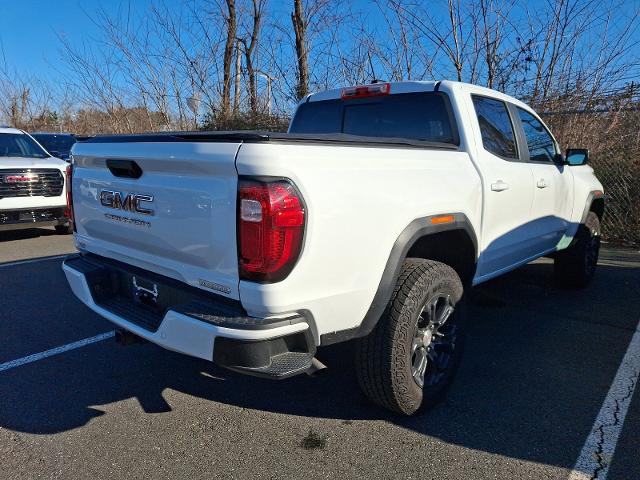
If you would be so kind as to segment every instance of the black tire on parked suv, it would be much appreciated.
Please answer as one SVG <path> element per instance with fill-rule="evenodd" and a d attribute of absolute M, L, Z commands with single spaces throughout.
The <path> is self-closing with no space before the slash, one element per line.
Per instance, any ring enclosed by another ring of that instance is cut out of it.
<path fill-rule="evenodd" d="M 68 224 L 64 225 L 57 225 L 54 227 L 57 234 L 64 235 L 73 233 L 73 227 L 71 223 L 69 222 Z"/>
<path fill-rule="evenodd" d="M 462 334 L 459 319 L 463 285 L 457 273 L 448 265 L 435 261 L 409 258 L 405 261 L 388 305 L 381 319 L 369 335 L 358 340 L 356 347 L 356 370 L 359 384 L 364 394 L 373 402 L 392 411 L 405 415 L 412 415 L 422 408 L 432 406 L 442 399 L 458 368 L 462 347 Z"/>
<path fill-rule="evenodd" d="M 598 259 L 600 246 L 600 221 L 598 216 L 593 212 L 589 212 L 587 217 L 584 223 L 579 225 L 573 245 L 563 251 L 558 252 L 555 257 L 554 264 L 554 272 L 557 285 L 566 288 L 583 288 L 588 286 L 591 282 L 594 276 Z"/>

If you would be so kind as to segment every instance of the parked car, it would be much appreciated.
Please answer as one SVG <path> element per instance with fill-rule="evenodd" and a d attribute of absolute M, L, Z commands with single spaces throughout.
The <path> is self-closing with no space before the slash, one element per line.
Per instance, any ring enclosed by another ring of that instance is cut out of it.
<path fill-rule="evenodd" d="M 69 161 L 71 148 L 76 142 L 76 138 L 73 134 L 67 133 L 35 132 L 30 135 L 37 140 L 40 145 L 54 157 L 60 158 L 66 161 Z"/>
<path fill-rule="evenodd" d="M 63 267 L 74 294 L 89 307 L 118 326 L 122 342 L 141 337 L 169 349 L 208 360 L 239 372 L 279 379 L 324 367 L 315 357 L 318 347 L 354 339 L 357 378 L 363 391 L 374 403 L 407 416 L 441 399 L 459 365 L 462 328 L 460 303 L 466 290 L 542 256 L 553 256 L 560 286 L 586 287 L 594 277 L 600 242 L 600 223 L 604 210 L 603 187 L 588 164 L 587 150 L 571 149 L 564 156 L 548 128 L 530 106 L 496 91 L 459 82 L 384 82 L 311 94 L 300 103 L 287 133 L 231 132 L 175 133 L 94 137 L 73 146 L 73 206 L 79 254 L 66 259 Z"/>
<path fill-rule="evenodd" d="M 72 233 L 65 188 L 68 163 L 52 156 L 46 151 L 28 134 L 22 130 L 11 128 L 0 128 L 0 231 L 39 227 L 54 226 L 58 233 Z"/>

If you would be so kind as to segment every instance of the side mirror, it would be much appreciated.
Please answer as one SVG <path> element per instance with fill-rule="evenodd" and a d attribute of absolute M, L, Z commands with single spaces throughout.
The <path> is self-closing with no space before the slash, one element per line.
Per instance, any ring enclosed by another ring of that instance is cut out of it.
<path fill-rule="evenodd" d="M 571 148 L 566 151 L 565 163 L 570 166 L 579 166 L 588 164 L 589 159 L 589 149 L 571 149 Z"/>

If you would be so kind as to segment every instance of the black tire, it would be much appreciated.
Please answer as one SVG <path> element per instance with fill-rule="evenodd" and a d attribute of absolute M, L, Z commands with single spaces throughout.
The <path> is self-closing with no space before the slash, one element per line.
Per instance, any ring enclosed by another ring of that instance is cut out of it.
<path fill-rule="evenodd" d="M 69 223 L 65 225 L 57 225 L 54 227 L 57 234 L 62 235 L 72 234 L 73 232 L 73 228 L 71 223 Z"/>
<path fill-rule="evenodd" d="M 442 399 L 458 368 L 462 349 L 462 334 L 459 320 L 460 312 L 455 307 L 460 305 L 463 292 L 462 282 L 457 274 L 451 267 L 439 262 L 420 259 L 406 259 L 388 305 L 382 317 L 374 329 L 368 336 L 358 339 L 356 347 L 356 369 L 359 385 L 363 392 L 371 401 L 391 411 L 405 415 L 412 415 L 424 407 L 432 406 Z M 437 302 L 441 301 L 444 309 L 448 304 L 455 310 L 427 337 L 432 349 L 416 347 L 415 342 L 427 345 L 426 334 L 420 335 L 428 321 L 429 313 L 422 310 L 431 304 L 437 298 L 433 312 L 439 308 Z M 424 362 L 423 386 L 419 386 L 416 364 L 419 352 Z"/>
<path fill-rule="evenodd" d="M 586 221 L 579 226 L 574 242 L 570 247 L 557 253 L 554 262 L 554 272 L 557 285 L 563 288 L 585 288 L 592 282 L 595 272 L 599 255 L 600 243 L 600 221 L 598 216 L 593 212 L 589 212 Z"/>

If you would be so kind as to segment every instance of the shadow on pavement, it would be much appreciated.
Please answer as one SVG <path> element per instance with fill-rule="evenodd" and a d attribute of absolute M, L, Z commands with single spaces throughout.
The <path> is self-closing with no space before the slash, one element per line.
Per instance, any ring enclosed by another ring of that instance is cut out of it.
<path fill-rule="evenodd" d="M 446 401 L 423 415 L 405 419 L 371 406 L 359 393 L 352 365 L 349 343 L 321 350 L 318 357 L 330 367 L 326 375 L 316 378 L 303 376 L 280 382 L 241 376 L 217 368 L 210 363 L 167 352 L 152 345 L 120 347 L 110 341 L 0 374 L 0 428 L 47 435 L 80 427 L 104 412 L 96 407 L 135 397 L 146 413 L 168 412 L 181 406 L 167 404 L 162 391 L 170 389 L 211 401 L 239 407 L 296 416 L 350 420 L 382 419 L 412 431 L 468 448 L 524 460 L 572 468 L 640 317 L 637 287 L 640 282 L 640 267 L 600 266 L 593 287 L 580 291 L 563 291 L 553 287 L 552 264 L 536 262 L 477 289 L 468 325 L 466 351 L 459 374 Z M 210 403 L 211 415 L 220 415 L 214 403 Z"/>
<path fill-rule="evenodd" d="M 39 237 L 56 236 L 57 234 L 55 230 L 51 227 L 52 228 L 35 228 L 16 230 L 0 231 L 0 243 L 5 242 L 29 239 Z"/>

